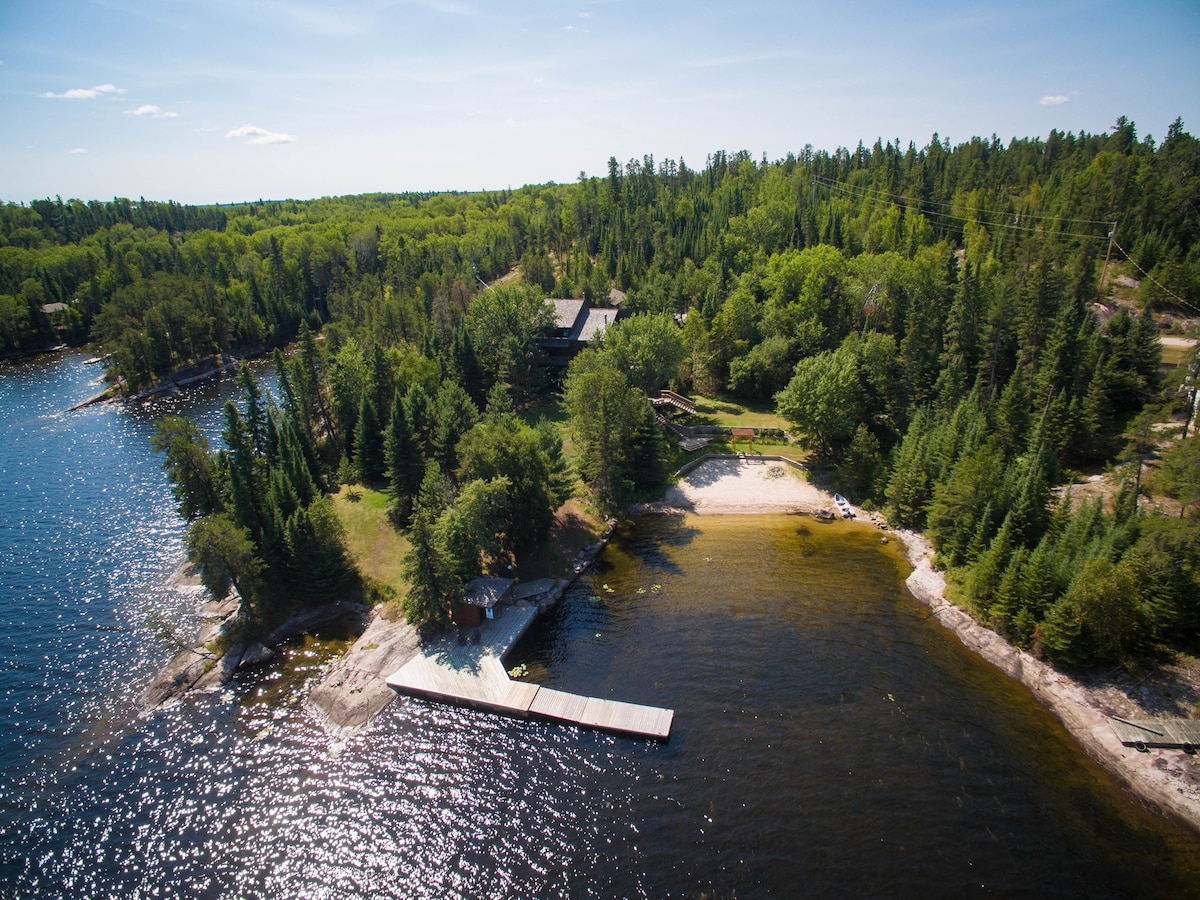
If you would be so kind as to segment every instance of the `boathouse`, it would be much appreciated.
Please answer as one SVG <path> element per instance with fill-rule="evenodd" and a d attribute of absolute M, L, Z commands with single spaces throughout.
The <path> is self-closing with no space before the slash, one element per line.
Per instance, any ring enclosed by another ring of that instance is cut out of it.
<path fill-rule="evenodd" d="M 496 606 L 512 602 L 515 580 L 507 578 L 488 576 L 480 576 L 468 584 L 462 601 L 456 604 L 453 613 L 453 623 L 460 626 L 475 627 L 480 625 L 484 618 L 493 619 L 499 614 Z"/>

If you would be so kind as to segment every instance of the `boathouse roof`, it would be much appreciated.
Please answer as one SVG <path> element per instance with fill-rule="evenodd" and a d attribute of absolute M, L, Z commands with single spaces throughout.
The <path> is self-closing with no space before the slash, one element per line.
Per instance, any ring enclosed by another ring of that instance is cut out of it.
<path fill-rule="evenodd" d="M 467 585 L 463 601 L 467 604 L 485 609 L 491 609 L 501 602 L 510 599 L 515 583 L 514 579 L 489 576 L 480 576 L 472 581 Z"/>

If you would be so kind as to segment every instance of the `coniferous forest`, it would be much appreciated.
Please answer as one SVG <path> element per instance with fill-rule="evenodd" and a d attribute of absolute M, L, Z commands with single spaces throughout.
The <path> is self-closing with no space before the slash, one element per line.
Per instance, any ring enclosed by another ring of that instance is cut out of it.
<path fill-rule="evenodd" d="M 390 486 L 393 521 L 410 535 L 408 614 L 413 621 L 440 623 L 472 574 L 545 541 L 553 511 L 571 491 L 561 429 L 516 415 L 551 395 L 560 397 L 576 471 L 603 512 L 663 483 L 663 435 L 643 396 L 661 387 L 774 405 L 800 441 L 853 500 L 882 509 L 893 524 L 924 530 L 948 572 L 954 599 L 1016 643 L 1064 664 L 1082 665 L 1195 645 L 1200 619 L 1200 466 L 1197 439 L 1154 428 L 1183 411 L 1182 372 L 1164 369 L 1156 315 L 1200 316 L 1200 144 L 1177 119 L 1159 141 L 1123 118 L 1104 134 L 1051 132 L 1047 139 L 975 139 L 953 146 L 935 136 L 922 148 L 886 140 L 832 152 L 807 148 L 776 161 L 717 151 L 699 167 L 645 156 L 573 182 L 482 193 L 389 194 L 202 207 L 157 202 L 50 200 L 0 206 L 0 353 L 13 356 L 64 343 L 99 345 L 112 379 L 132 394 L 211 354 L 253 355 L 299 345 L 277 361 L 280 408 L 243 372 L 244 403 L 226 407 L 224 449 L 215 455 L 189 422 L 169 419 L 156 436 L 190 529 L 188 542 L 215 589 L 234 582 L 265 616 L 322 585 L 339 590 L 356 579 L 322 490 L 341 475 Z M 604 306 L 614 288 L 639 315 L 622 321 L 557 378 L 544 364 L 537 340 L 548 323 L 544 297 L 581 297 Z M 1112 466 L 1123 486 L 1110 501 L 1074 499 L 1064 487 L 1071 473 Z M 1161 512 L 1146 502 L 1148 492 L 1171 501 Z M 1137 287 L 1112 298 L 1117 278 Z"/>

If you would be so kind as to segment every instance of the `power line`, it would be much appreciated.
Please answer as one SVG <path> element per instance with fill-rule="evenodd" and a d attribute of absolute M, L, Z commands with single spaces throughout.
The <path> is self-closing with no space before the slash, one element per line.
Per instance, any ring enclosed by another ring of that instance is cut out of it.
<path fill-rule="evenodd" d="M 1013 223 L 981 221 L 977 223 L 987 228 L 1002 229 L 1030 234 L 1053 234 L 1059 236 L 1075 237 L 1084 240 L 1108 240 L 1107 236 L 1091 235 L 1083 233 L 1057 230 L 1021 225 Z M 966 224 L 975 220 L 951 214 L 933 211 L 917 213 L 942 225 L 961 224 Z"/>
<path fill-rule="evenodd" d="M 1114 239 L 1112 243 L 1137 270 L 1165 293 L 1167 294 L 1183 305 L 1200 313 L 1200 308 L 1187 301 L 1174 292 L 1164 286 L 1138 264 Z"/>
<path fill-rule="evenodd" d="M 933 210 L 925 211 L 917 210 L 919 214 L 939 225 L 963 225 L 972 222 L 991 229 L 1001 229 L 1028 234 L 1045 234 L 1050 233 L 1060 236 L 1074 237 L 1083 240 L 1108 240 L 1107 235 L 1104 236 L 1079 232 L 1057 230 L 1041 227 L 995 221 L 971 219 L 960 215 Z M 1065 219 L 1060 221 L 1072 222 L 1089 221 Z M 914 209 L 919 206 L 915 201 L 909 204 Z M 1028 218 L 1050 218 L 1042 216 L 1035 216 L 1031 214 Z M 1098 223 L 1111 227 L 1114 223 Z M 842 187 L 837 185 L 830 185 L 834 187 Z M 988 215 L 997 215 L 995 212 Z"/>
<path fill-rule="evenodd" d="M 1060 230 L 982 219 L 973 219 L 954 213 L 943 212 L 936 210 L 921 210 L 921 201 L 875 191 L 865 191 L 836 183 L 823 182 L 828 187 L 844 191 L 852 196 L 858 191 L 857 196 L 867 200 L 882 199 L 897 199 L 905 201 L 907 206 L 917 210 L 919 214 L 940 224 L 964 224 L 974 221 L 983 226 L 995 229 L 1004 229 L 1030 234 L 1042 234 L 1051 233 L 1062 236 L 1074 237 L 1085 240 L 1107 240 L 1107 236 Z M 1017 218 L 1052 219 L 1066 223 L 1102 224 L 1112 228 L 1114 223 L 1043 216 L 1032 214 L 1022 214 Z M 967 208 L 972 211 L 988 216 L 1005 215 L 1009 214 Z M 927 201 L 928 205 L 943 206 L 948 205 L 934 201 Z M 866 195 L 874 193 L 878 196 L 874 198 Z"/>
<path fill-rule="evenodd" d="M 813 181 L 828 187 L 862 195 L 870 194 L 880 198 L 901 201 L 907 206 L 938 206 L 953 210 L 955 204 L 938 201 L 906 197 L 872 188 L 851 185 L 831 179 L 826 176 L 814 175 Z M 1022 213 L 1021 218 L 1056 220 L 1072 224 L 1113 226 L 1113 221 L 1076 219 L 1050 215 L 1041 215 L 1033 213 Z M 964 211 L 989 215 L 998 215 L 996 211 L 970 207 L 961 207 Z"/>
<path fill-rule="evenodd" d="M 866 199 L 884 199 L 903 202 L 906 206 L 918 209 L 922 215 L 938 224 L 965 224 L 973 220 L 953 212 L 948 213 L 935 210 L 921 211 L 921 205 L 953 208 L 952 204 L 935 201 L 924 201 L 873 189 L 849 185 L 821 176 L 813 175 L 814 189 L 817 184 Z M 1057 235 L 1074 237 L 1087 240 L 1109 240 L 1135 268 L 1161 290 L 1182 305 L 1199 313 L 1200 308 L 1164 286 L 1137 263 L 1121 245 L 1115 241 L 1116 222 L 1053 217 L 1027 213 L 1019 218 L 1053 219 L 1064 223 L 1106 225 L 1112 230 L 1104 236 L 1066 231 L 1052 231 Z M 1045 233 L 1052 229 L 1038 228 L 1018 224 L 982 220 L 977 223 L 986 227 L 1034 234 Z M 963 211 L 992 215 L 999 214 L 991 211 L 964 207 Z"/>

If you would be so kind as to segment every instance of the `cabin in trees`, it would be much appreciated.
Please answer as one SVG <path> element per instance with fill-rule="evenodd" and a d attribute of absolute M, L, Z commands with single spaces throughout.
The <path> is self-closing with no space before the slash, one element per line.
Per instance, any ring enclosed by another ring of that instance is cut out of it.
<path fill-rule="evenodd" d="M 496 607 L 501 604 L 512 602 L 515 583 L 514 579 L 488 576 L 480 576 L 467 585 L 463 599 L 455 605 L 453 612 L 453 621 L 457 626 L 476 627 L 480 625 L 484 618 L 493 619 L 497 616 Z"/>
<path fill-rule="evenodd" d="M 602 337 L 608 325 L 629 315 L 628 311 L 616 308 L 590 306 L 584 299 L 552 298 L 545 301 L 554 310 L 554 323 L 539 343 L 545 354 L 547 364 L 551 366 L 564 367 L 591 341 Z"/>

